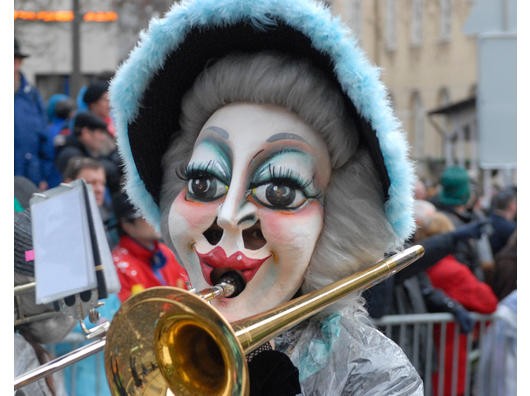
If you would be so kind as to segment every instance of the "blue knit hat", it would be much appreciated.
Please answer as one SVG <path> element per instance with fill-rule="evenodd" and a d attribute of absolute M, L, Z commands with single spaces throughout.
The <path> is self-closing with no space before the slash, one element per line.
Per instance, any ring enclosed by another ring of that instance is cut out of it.
<path fill-rule="evenodd" d="M 452 166 L 445 169 L 441 177 L 440 183 L 441 185 L 441 190 L 438 197 L 439 203 L 446 206 L 456 206 L 465 205 L 468 201 L 470 197 L 470 179 L 467 170 L 461 167 L 456 166 Z"/>
<path fill-rule="evenodd" d="M 116 125 L 119 150 L 125 164 L 127 193 L 149 222 L 159 228 L 160 216 L 159 201 L 162 175 L 161 158 L 168 146 L 171 135 L 180 130 L 178 123 L 182 97 L 202 70 L 212 61 L 235 51 L 251 53 L 267 50 L 273 50 L 308 59 L 337 83 L 361 126 L 361 137 L 369 151 L 385 193 L 385 213 L 396 234 L 405 241 L 415 228 L 412 212 L 414 174 L 412 165 L 408 158 L 408 146 L 400 124 L 390 108 L 386 90 L 379 80 L 379 70 L 370 64 L 348 29 L 322 5 L 310 0 L 192 0 L 176 3 L 162 19 L 153 19 L 129 57 L 122 65 L 111 82 L 110 97 L 113 117 Z"/>

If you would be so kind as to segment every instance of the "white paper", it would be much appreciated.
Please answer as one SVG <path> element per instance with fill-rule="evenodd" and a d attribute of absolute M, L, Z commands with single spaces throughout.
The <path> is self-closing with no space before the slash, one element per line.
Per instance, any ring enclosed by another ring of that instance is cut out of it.
<path fill-rule="evenodd" d="M 38 304 L 48 303 L 73 294 L 88 290 L 97 288 L 97 282 L 96 278 L 86 210 L 84 203 L 82 183 L 71 183 L 72 188 L 62 186 L 45 193 L 48 198 L 37 199 L 33 198 L 31 202 L 32 228 L 35 259 L 36 298 Z"/>
<path fill-rule="evenodd" d="M 94 227 L 102 265 L 107 292 L 109 294 L 120 292 L 121 285 L 114 265 L 112 256 L 99 210 L 91 186 L 87 185 L 88 194 L 90 207 L 91 209 Z"/>

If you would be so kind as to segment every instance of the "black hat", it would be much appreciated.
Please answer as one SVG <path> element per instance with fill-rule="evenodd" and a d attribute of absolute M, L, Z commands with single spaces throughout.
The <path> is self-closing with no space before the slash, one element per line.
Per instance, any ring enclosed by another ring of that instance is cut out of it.
<path fill-rule="evenodd" d="M 120 149 L 125 167 L 128 193 L 150 223 L 157 225 L 160 221 L 160 202 L 163 168 L 160 160 L 173 139 L 181 139 L 181 108 L 183 97 L 203 71 L 216 60 L 235 53 L 251 54 L 272 51 L 307 60 L 321 70 L 345 97 L 348 111 L 352 117 L 352 131 L 358 131 L 370 153 L 385 195 L 385 212 L 388 220 L 401 240 L 407 240 L 414 228 L 412 190 L 414 175 L 413 163 L 408 158 L 408 144 L 398 119 L 392 111 L 386 90 L 379 78 L 380 72 L 371 64 L 346 27 L 320 2 L 309 0 L 276 1 L 272 0 L 191 0 L 177 3 L 162 18 L 154 20 L 126 61 L 122 63 L 111 83 L 110 96 Z"/>
<path fill-rule="evenodd" d="M 17 58 L 24 58 L 29 57 L 29 55 L 22 52 L 20 48 L 20 46 L 16 38 L 14 40 L 14 57 Z"/>
<path fill-rule="evenodd" d="M 23 176 L 14 176 L 14 193 L 15 197 L 19 202 L 24 209 L 30 208 L 29 202 L 34 193 L 38 193 L 39 191 L 38 187 L 30 180 Z"/>
<path fill-rule="evenodd" d="M 118 221 L 122 219 L 127 220 L 132 220 L 137 219 L 142 217 L 141 213 L 138 210 L 131 202 L 128 196 L 125 192 L 121 192 L 116 194 L 112 198 L 112 202 L 115 215 Z"/>
<path fill-rule="evenodd" d="M 108 91 L 109 85 L 108 81 L 99 81 L 94 81 L 89 84 L 83 96 L 83 101 L 88 105 L 97 101 L 102 97 L 104 93 Z"/>
<path fill-rule="evenodd" d="M 108 133 L 107 124 L 100 118 L 93 114 L 89 112 L 80 112 L 75 116 L 74 123 L 74 130 L 79 131 L 85 127 L 89 128 L 90 130 L 101 129 Z"/>

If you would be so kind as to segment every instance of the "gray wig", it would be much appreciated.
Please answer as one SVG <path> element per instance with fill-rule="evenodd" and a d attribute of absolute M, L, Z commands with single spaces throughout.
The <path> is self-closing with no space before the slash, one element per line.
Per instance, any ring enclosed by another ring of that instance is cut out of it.
<path fill-rule="evenodd" d="M 191 156 L 194 143 L 203 125 L 216 110 L 230 103 L 241 102 L 279 105 L 295 113 L 321 134 L 328 147 L 332 166 L 331 180 L 324 197 L 324 226 L 307 271 L 302 288 L 303 292 L 317 289 L 373 264 L 387 252 L 398 247 L 399 240 L 385 216 L 383 188 L 367 148 L 363 144 L 353 115 L 348 113 L 340 88 L 333 83 L 319 70 L 306 61 L 270 52 L 263 52 L 258 54 L 231 54 L 211 65 L 201 73 L 183 99 L 180 123 L 182 130 L 174 135 L 171 143 L 162 160 L 163 178 L 161 193 L 161 231 L 166 241 L 170 241 L 167 221 L 171 204 L 186 183 L 176 175 L 187 164 Z"/>

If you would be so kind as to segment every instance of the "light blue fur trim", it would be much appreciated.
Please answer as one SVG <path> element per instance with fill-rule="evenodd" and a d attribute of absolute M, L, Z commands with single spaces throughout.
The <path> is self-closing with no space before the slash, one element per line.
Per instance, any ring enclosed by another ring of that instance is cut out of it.
<path fill-rule="evenodd" d="M 152 19 L 147 31 L 141 33 L 139 44 L 134 48 L 126 62 L 121 66 L 111 84 L 110 93 L 112 112 L 117 127 L 119 149 L 126 166 L 126 188 L 133 202 L 139 207 L 150 222 L 159 228 L 160 210 L 140 179 L 134 163 L 127 135 L 127 126 L 136 116 L 143 93 L 152 75 L 163 66 L 166 56 L 180 44 L 192 27 L 228 24 L 249 20 L 256 26 L 263 26 L 271 23 L 266 14 L 273 15 L 311 38 L 315 48 L 328 54 L 334 62 L 336 75 L 345 92 L 352 100 L 360 114 L 368 120 L 376 132 L 390 180 L 389 197 L 385 205 L 386 215 L 397 235 L 403 240 L 407 239 L 415 229 L 412 213 L 414 172 L 412 163 L 408 159 L 408 146 L 400 124 L 390 108 L 386 90 L 379 79 L 379 70 L 370 64 L 348 29 L 324 7 L 308 0 L 195 0 L 176 3 L 162 19 Z"/>

